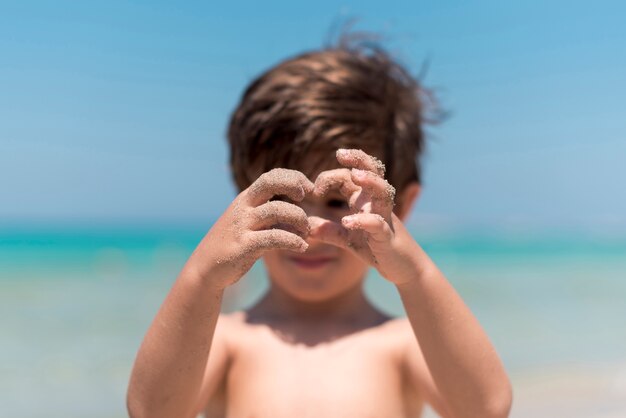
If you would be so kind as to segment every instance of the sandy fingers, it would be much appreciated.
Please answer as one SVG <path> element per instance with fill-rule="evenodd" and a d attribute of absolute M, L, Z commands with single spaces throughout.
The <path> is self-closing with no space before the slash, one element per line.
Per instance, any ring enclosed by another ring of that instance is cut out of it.
<path fill-rule="evenodd" d="M 339 149 L 336 153 L 336 157 L 340 164 L 350 168 L 355 168 L 372 172 L 384 178 L 386 168 L 383 162 L 359 149 Z"/>
<path fill-rule="evenodd" d="M 284 195 L 295 201 L 301 201 L 307 194 L 312 192 L 314 188 L 314 184 L 302 173 L 298 171 L 280 168 L 276 168 L 261 175 L 247 190 L 247 198 L 250 205 L 257 206 L 266 202 L 275 196 Z"/>
<path fill-rule="evenodd" d="M 293 233 L 279 229 L 269 229 L 271 230 L 252 231 L 247 246 L 247 250 L 251 253 L 258 253 L 266 250 L 283 249 L 299 252 L 305 252 L 309 246 L 304 239 Z"/>
<path fill-rule="evenodd" d="M 359 191 L 362 189 L 354 183 L 352 180 L 350 169 L 337 169 L 325 171 L 319 174 L 315 182 L 315 187 L 313 194 L 319 197 L 324 197 L 330 190 L 338 190 L 346 199 L 350 199 L 354 193 Z"/>
<path fill-rule="evenodd" d="M 389 205 L 393 206 L 396 192 L 395 188 L 383 178 L 369 171 L 357 169 L 352 169 L 352 178 L 357 185 L 362 187 L 375 199 L 385 206 Z"/>
<path fill-rule="evenodd" d="M 287 230 L 296 234 L 304 238 L 308 236 L 310 228 L 307 215 L 303 209 L 293 204 L 282 201 L 271 201 L 257 207 L 252 210 L 250 215 L 252 224 L 251 229 L 256 230 L 270 229 L 274 228 Z"/>
<path fill-rule="evenodd" d="M 309 216 L 309 222 L 311 226 L 310 236 L 314 238 L 333 245 L 345 248 L 348 248 L 348 230 L 337 223 L 317 216 Z"/>

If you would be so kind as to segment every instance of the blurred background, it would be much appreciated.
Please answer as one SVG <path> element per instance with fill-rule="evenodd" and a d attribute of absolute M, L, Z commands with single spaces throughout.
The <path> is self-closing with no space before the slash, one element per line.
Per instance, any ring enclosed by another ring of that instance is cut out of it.
<path fill-rule="evenodd" d="M 383 33 L 386 47 L 436 92 L 450 116 L 442 125 L 430 127 L 423 193 L 407 225 L 418 241 L 436 261 L 487 330 L 513 380 L 515 395 L 512 417 L 626 417 L 626 233 L 626 103 L 626 6 L 619 1 L 577 2 L 414 1 L 220 2 L 109 1 L 99 2 L 42 1 L 0 2 L 0 415 L 14 417 L 125 417 L 125 393 L 130 369 L 143 335 L 185 260 L 235 194 L 228 169 L 225 136 L 227 120 L 246 84 L 262 71 L 289 56 L 323 46 L 341 23 L 358 17 L 354 29 Z M 261 267 L 257 266 L 229 293 L 224 310 L 243 308 L 260 295 L 265 285 Z M 389 313 L 403 314 L 395 291 L 372 273 L 366 288 L 374 302 Z"/>

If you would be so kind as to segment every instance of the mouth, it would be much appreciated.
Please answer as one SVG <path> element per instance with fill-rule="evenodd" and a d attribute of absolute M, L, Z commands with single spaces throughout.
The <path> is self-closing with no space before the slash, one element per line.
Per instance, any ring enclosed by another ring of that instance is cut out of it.
<path fill-rule="evenodd" d="M 303 269 L 312 270 L 321 268 L 326 266 L 336 261 L 336 257 L 324 256 L 305 256 L 307 257 L 299 256 L 293 256 L 289 257 L 289 261 L 296 265 L 298 267 Z"/>

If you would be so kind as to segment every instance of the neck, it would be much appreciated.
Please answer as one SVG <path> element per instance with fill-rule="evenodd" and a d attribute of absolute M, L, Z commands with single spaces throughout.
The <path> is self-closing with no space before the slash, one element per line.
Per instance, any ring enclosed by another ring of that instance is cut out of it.
<path fill-rule="evenodd" d="M 331 298 L 318 301 L 307 301 L 294 298 L 279 287 L 272 284 L 269 290 L 259 303 L 252 309 L 265 316 L 277 319 L 287 319 L 291 320 L 323 322 L 328 320 L 352 323 L 366 321 L 374 321 L 382 315 L 371 305 L 365 296 L 360 282 L 357 286 Z"/>

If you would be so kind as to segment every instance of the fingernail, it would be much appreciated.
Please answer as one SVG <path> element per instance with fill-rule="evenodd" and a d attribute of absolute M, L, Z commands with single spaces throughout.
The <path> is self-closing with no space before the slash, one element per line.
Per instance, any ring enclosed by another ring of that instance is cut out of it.
<path fill-rule="evenodd" d="M 346 216 L 342 218 L 342 223 L 347 226 L 349 226 L 354 225 L 355 221 L 354 217 L 350 216 Z"/>

